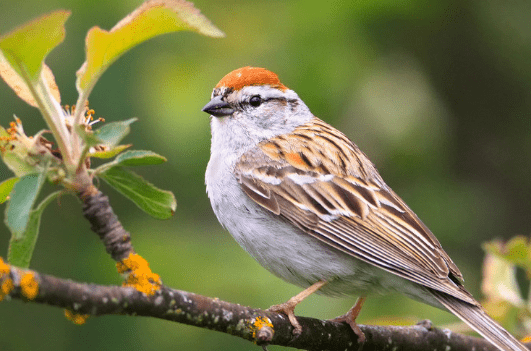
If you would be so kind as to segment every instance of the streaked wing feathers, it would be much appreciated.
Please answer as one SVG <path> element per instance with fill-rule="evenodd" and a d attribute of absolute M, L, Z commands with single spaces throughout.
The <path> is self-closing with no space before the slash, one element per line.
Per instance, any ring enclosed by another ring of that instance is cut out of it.
<path fill-rule="evenodd" d="M 441 247 L 438 241 L 411 210 L 405 204 L 383 181 L 375 168 L 362 152 L 345 136 L 320 120 L 315 120 L 298 128 L 288 137 L 284 135 L 262 143 L 242 156 L 235 170 L 244 192 L 254 201 L 275 214 L 283 217 L 307 233 L 339 250 L 405 278 L 436 290 L 444 292 L 473 304 L 475 300 L 463 289 L 458 281 L 462 276 L 458 269 Z"/>

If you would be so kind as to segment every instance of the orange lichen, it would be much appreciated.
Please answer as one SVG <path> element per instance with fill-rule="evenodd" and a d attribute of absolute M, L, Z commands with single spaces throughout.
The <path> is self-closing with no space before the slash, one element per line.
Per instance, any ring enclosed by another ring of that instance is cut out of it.
<path fill-rule="evenodd" d="M 14 288 L 14 284 L 12 279 L 9 277 L 10 269 L 11 269 L 10 265 L 6 264 L 0 256 L 0 281 L 2 281 L 1 285 L 0 286 L 0 301 L 2 301 L 5 297 L 9 295 Z"/>
<path fill-rule="evenodd" d="M 34 273 L 30 271 L 23 273 L 20 283 L 20 284 L 22 295 L 29 299 L 29 300 L 33 300 L 38 294 L 38 283 L 35 279 Z"/>
<path fill-rule="evenodd" d="M 263 328 L 266 327 L 273 329 L 274 327 L 269 318 L 260 316 L 258 317 L 257 317 L 251 322 L 249 327 L 253 338 L 256 338 L 256 333 Z"/>
<path fill-rule="evenodd" d="M 159 275 L 153 273 L 149 267 L 149 263 L 143 258 L 140 255 L 131 253 L 127 258 L 117 263 L 117 269 L 119 273 L 126 273 L 129 275 L 123 285 L 124 286 L 134 287 L 137 290 L 148 295 L 153 295 L 156 291 L 160 289 L 161 281 Z"/>
<path fill-rule="evenodd" d="M 2 283 L 0 289 L 0 301 L 2 301 L 3 300 L 5 296 L 9 295 L 9 294 L 14 288 L 13 280 L 9 278 L 6 278 Z"/>
<path fill-rule="evenodd" d="M 64 312 L 66 318 L 70 321 L 77 325 L 81 325 L 85 323 L 89 316 L 90 315 L 84 314 L 78 314 L 68 309 L 65 309 Z"/>
<path fill-rule="evenodd" d="M 246 86 L 268 85 L 283 91 L 287 90 L 288 88 L 282 84 L 276 74 L 263 68 L 251 67 L 247 66 L 235 70 L 224 76 L 216 86 L 216 88 L 223 87 L 228 87 L 235 90 L 239 90 Z"/>
<path fill-rule="evenodd" d="M 10 265 L 6 264 L 0 256 L 0 279 L 4 274 L 8 274 L 10 271 Z"/>
<path fill-rule="evenodd" d="M 13 280 L 9 278 L 8 278 L 3 281 L 1 286 L 0 288 L 1 292 L 0 294 L 1 296 L 5 296 L 9 294 L 14 288 Z"/>

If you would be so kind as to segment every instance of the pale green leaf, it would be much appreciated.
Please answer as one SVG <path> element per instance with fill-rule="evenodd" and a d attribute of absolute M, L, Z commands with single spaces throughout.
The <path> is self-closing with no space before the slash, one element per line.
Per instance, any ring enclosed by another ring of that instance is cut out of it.
<path fill-rule="evenodd" d="M 165 219 L 169 218 L 174 214 L 176 207 L 176 200 L 173 193 L 159 189 L 135 173 L 126 170 L 121 167 L 113 167 L 100 174 L 100 177 L 119 192 L 132 201 L 141 209 L 152 216 L 161 219 Z"/>
<path fill-rule="evenodd" d="M 70 15 L 70 11 L 60 10 L 39 17 L 23 25 L 0 37 L 0 50 L 5 58 L 17 74 L 32 81 L 36 81 L 40 72 L 44 60 L 50 51 L 63 41 L 65 34 L 64 24 Z"/>
<path fill-rule="evenodd" d="M 484 261 L 483 270 L 483 279 L 481 288 L 483 293 L 487 299 L 495 301 L 507 302 L 516 307 L 520 307 L 524 304 L 516 278 L 516 267 L 514 264 L 495 254 L 487 253 Z"/>
<path fill-rule="evenodd" d="M 101 165 L 95 170 L 95 174 L 99 174 L 105 172 L 107 169 L 118 166 L 135 166 L 154 165 L 162 163 L 167 161 L 166 158 L 151 151 L 139 150 L 131 150 L 122 154 L 117 157 L 111 162 L 106 163 Z"/>
<path fill-rule="evenodd" d="M 14 177 L 6 180 L 1 183 L 0 184 L 0 204 L 4 203 L 8 198 L 10 193 L 12 190 L 15 184 L 19 179 L 18 177 Z"/>
<path fill-rule="evenodd" d="M 2 160 L 15 175 L 19 177 L 27 174 L 31 174 L 39 171 L 38 165 L 31 165 L 27 162 L 20 158 L 19 155 L 10 152 L 4 154 Z"/>
<path fill-rule="evenodd" d="M 8 251 L 8 259 L 9 263 L 21 268 L 28 268 L 30 263 L 33 252 L 35 247 L 39 232 L 41 216 L 44 210 L 61 192 L 59 191 L 51 194 L 42 201 L 38 206 L 38 207 L 30 212 L 29 219 L 23 238 L 19 240 L 15 240 L 13 235 L 11 238 Z"/>
<path fill-rule="evenodd" d="M 19 181 L 14 186 L 10 194 L 10 200 L 6 209 L 5 222 L 12 234 L 13 240 L 20 240 L 23 236 L 29 220 L 30 212 L 40 191 L 45 179 L 45 172 L 35 174 L 30 174 L 20 177 Z"/>
<path fill-rule="evenodd" d="M 6 138 L 9 137 L 9 133 L 1 126 L 0 127 L 0 137 Z M 8 142 L 4 139 L 0 139 L 0 146 L 4 147 L 4 145 Z"/>
<path fill-rule="evenodd" d="M 87 156 L 92 158 L 107 159 L 112 158 L 119 154 L 126 149 L 132 146 L 132 144 L 128 144 L 126 145 L 118 145 L 115 147 L 109 150 L 105 151 L 97 151 L 87 154 Z"/>
<path fill-rule="evenodd" d="M 86 51 L 86 60 L 77 73 L 78 78 L 76 84 L 77 88 L 80 93 L 91 90 L 97 80 L 105 70 L 125 52 L 145 41 L 162 34 L 184 30 L 194 31 L 211 37 L 221 37 L 225 34 L 218 29 L 190 3 L 182 0 L 152 0 L 144 3 L 133 12 L 118 23 L 109 31 L 96 27 L 90 28 L 85 41 Z"/>
<path fill-rule="evenodd" d="M 502 242 L 498 240 L 494 240 L 483 244 L 483 249 L 487 252 L 496 255 L 510 263 L 522 268 L 526 271 L 528 277 L 531 277 L 531 242 L 529 238 L 520 235 L 512 238 L 506 242 Z"/>
<path fill-rule="evenodd" d="M 11 171 L 18 177 L 20 177 L 29 174 L 40 172 L 41 168 L 35 157 L 30 154 L 35 151 L 28 149 L 28 143 L 21 141 L 20 138 L 11 139 L 9 134 L 4 128 L 0 126 L 0 153 L 2 160 Z"/>
<path fill-rule="evenodd" d="M 139 150 L 130 150 L 120 155 L 113 161 L 116 165 L 125 166 L 135 166 L 154 165 L 163 163 L 167 161 L 166 158 L 151 151 Z"/>

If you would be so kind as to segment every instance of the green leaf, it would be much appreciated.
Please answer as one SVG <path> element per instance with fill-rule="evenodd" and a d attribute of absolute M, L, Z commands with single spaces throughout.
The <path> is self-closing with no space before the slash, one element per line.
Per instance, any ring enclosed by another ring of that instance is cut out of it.
<path fill-rule="evenodd" d="M 112 158 L 119 154 L 124 150 L 132 146 L 132 144 L 128 144 L 126 145 L 118 145 L 115 147 L 109 150 L 105 151 L 98 151 L 87 154 L 87 156 L 92 158 L 107 159 Z"/>
<path fill-rule="evenodd" d="M 65 34 L 64 24 L 70 15 L 69 11 L 59 10 L 40 17 L 14 30 L 0 38 L 0 75 L 17 94 L 21 98 L 32 106 L 38 107 L 54 137 L 56 143 L 62 155 L 63 161 L 68 168 L 73 168 L 74 162 L 72 158 L 70 140 L 63 116 L 63 112 L 59 104 L 60 96 L 52 71 L 44 64 L 44 60 L 50 51 L 63 41 Z"/>
<path fill-rule="evenodd" d="M 37 174 L 29 174 L 21 177 L 18 182 L 14 185 L 13 189 L 10 194 L 10 200 L 6 210 L 5 222 L 12 233 L 13 240 L 20 240 L 23 236 L 29 220 L 30 212 L 40 191 L 45 179 L 45 172 Z"/>
<path fill-rule="evenodd" d="M 118 166 L 136 166 L 153 165 L 162 163 L 167 161 L 166 158 L 151 151 L 139 150 L 131 150 L 122 154 L 117 157 L 111 162 L 103 164 L 97 168 L 94 173 L 97 174 L 104 173 L 108 169 Z"/>
<path fill-rule="evenodd" d="M 52 49 L 62 42 L 65 36 L 65 31 L 64 24 L 70 15 L 70 11 L 60 10 L 42 16 L 27 23 L 0 37 L 0 50 L 13 69 L 22 77 L 28 78 L 32 81 L 36 81 L 40 72 L 44 59 Z"/>
<path fill-rule="evenodd" d="M 78 134 L 82 139 L 84 142 L 85 146 L 89 147 L 89 148 L 97 145 L 102 143 L 102 141 L 96 136 L 95 131 L 90 130 L 86 130 L 86 128 L 84 125 L 80 124 L 75 126 L 75 129 Z"/>
<path fill-rule="evenodd" d="M 133 202 L 144 211 L 154 217 L 161 219 L 165 219 L 169 218 L 174 214 L 176 207 L 176 200 L 173 193 L 159 189 L 135 173 L 126 170 L 121 167 L 112 167 L 100 174 L 101 178 L 118 191 Z"/>
<path fill-rule="evenodd" d="M 129 125 L 136 121 L 138 118 L 132 118 L 128 120 L 108 123 L 93 133 L 99 139 L 100 143 L 104 144 L 112 148 L 119 144 L 119 143 L 130 131 Z"/>
<path fill-rule="evenodd" d="M 0 204 L 4 203 L 7 199 L 15 184 L 19 179 L 18 177 L 14 177 L 6 180 L 1 183 L 0 184 Z"/>
<path fill-rule="evenodd" d="M 125 166 L 135 166 L 154 165 L 163 163 L 167 161 L 166 158 L 151 151 L 139 150 L 130 150 L 120 155 L 113 161 L 116 165 Z"/>
<path fill-rule="evenodd" d="M 167 33 L 184 30 L 194 31 L 211 37 L 221 37 L 225 34 L 219 30 L 190 3 L 185 1 L 167 0 L 159 0 L 155 1 L 147 1 L 118 23 L 109 31 L 96 27 L 90 28 L 85 41 L 86 53 L 86 60 L 78 71 L 77 76 L 76 86 L 81 96 L 83 92 L 92 90 L 95 83 L 107 68 L 123 54 L 132 48 L 156 36 Z"/>
<path fill-rule="evenodd" d="M 9 263 L 21 268 L 28 268 L 30 263 L 31 259 L 36 243 L 39 232 L 41 216 L 44 210 L 62 191 L 58 191 L 51 194 L 42 201 L 35 210 L 32 210 L 29 216 L 28 224 L 26 228 L 24 237 L 19 240 L 15 240 L 13 235 L 11 238 L 8 251 L 8 259 Z"/>
<path fill-rule="evenodd" d="M 91 147 L 100 144 L 104 144 L 113 150 L 118 144 L 130 131 L 129 125 L 136 121 L 138 118 L 133 118 L 123 121 L 113 122 L 106 124 L 99 129 L 94 131 L 87 131 L 84 126 L 81 125 L 77 126 L 76 130 L 83 140 L 86 146 Z"/>

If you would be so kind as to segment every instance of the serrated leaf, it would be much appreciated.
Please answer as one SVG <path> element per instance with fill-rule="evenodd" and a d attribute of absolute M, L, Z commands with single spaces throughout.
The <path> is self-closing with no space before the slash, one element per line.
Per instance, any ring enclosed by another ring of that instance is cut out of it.
<path fill-rule="evenodd" d="M 165 219 L 169 218 L 174 214 L 176 207 L 176 200 L 172 192 L 162 190 L 157 188 L 137 174 L 126 170 L 121 167 L 112 167 L 100 174 L 100 177 L 119 192 L 132 201 L 141 209 L 152 216 L 161 219 Z"/>
<path fill-rule="evenodd" d="M 167 33 L 184 30 L 194 31 L 208 36 L 217 37 L 225 36 L 223 32 L 218 29 L 190 3 L 182 0 L 152 0 L 144 3 L 133 12 L 118 23 L 109 31 L 96 27 L 90 28 L 85 41 L 86 51 L 86 60 L 78 71 L 77 76 L 76 86 L 80 94 L 86 90 L 90 91 L 97 80 L 109 66 L 128 50 L 156 36 Z"/>
<path fill-rule="evenodd" d="M 36 81 L 41 70 L 43 61 L 50 51 L 63 41 L 65 34 L 64 24 L 71 13 L 65 10 L 59 10 L 39 17 L 23 25 L 0 37 L 0 50 L 13 69 L 22 77 L 27 77 L 32 81 Z"/>
<path fill-rule="evenodd" d="M 166 158 L 151 151 L 141 150 L 130 150 L 120 155 L 113 161 L 116 165 L 123 166 L 135 166 L 154 165 L 163 163 L 167 161 Z"/>
<path fill-rule="evenodd" d="M 12 234 L 13 240 L 20 240 L 23 236 L 29 220 L 30 213 L 43 184 L 45 179 L 45 172 L 35 174 L 30 174 L 22 176 L 14 186 L 10 194 L 10 200 L 6 209 L 5 222 Z"/>
<path fill-rule="evenodd" d="M 19 240 L 15 240 L 13 235 L 11 238 L 8 251 L 8 259 L 9 263 L 21 268 L 28 268 L 30 263 L 33 252 L 35 247 L 39 232 L 41 218 L 44 210 L 61 192 L 59 191 L 51 194 L 42 201 L 35 209 L 30 212 L 29 219 L 23 238 Z"/>
<path fill-rule="evenodd" d="M 130 131 L 130 125 L 138 119 L 136 118 L 132 118 L 128 120 L 108 123 L 99 129 L 94 132 L 95 137 L 99 140 L 99 143 L 104 144 L 111 148 L 115 147 Z"/>
<path fill-rule="evenodd" d="M 4 203 L 8 198 L 10 193 L 12 190 L 15 184 L 19 179 L 18 177 L 14 177 L 6 180 L 1 183 L 0 184 L 0 204 Z"/>
<path fill-rule="evenodd" d="M 104 151 L 98 151 L 90 153 L 86 156 L 93 158 L 106 159 L 112 158 L 119 154 L 126 149 L 132 146 L 132 144 L 129 144 L 125 145 L 118 145 L 110 150 Z"/>

